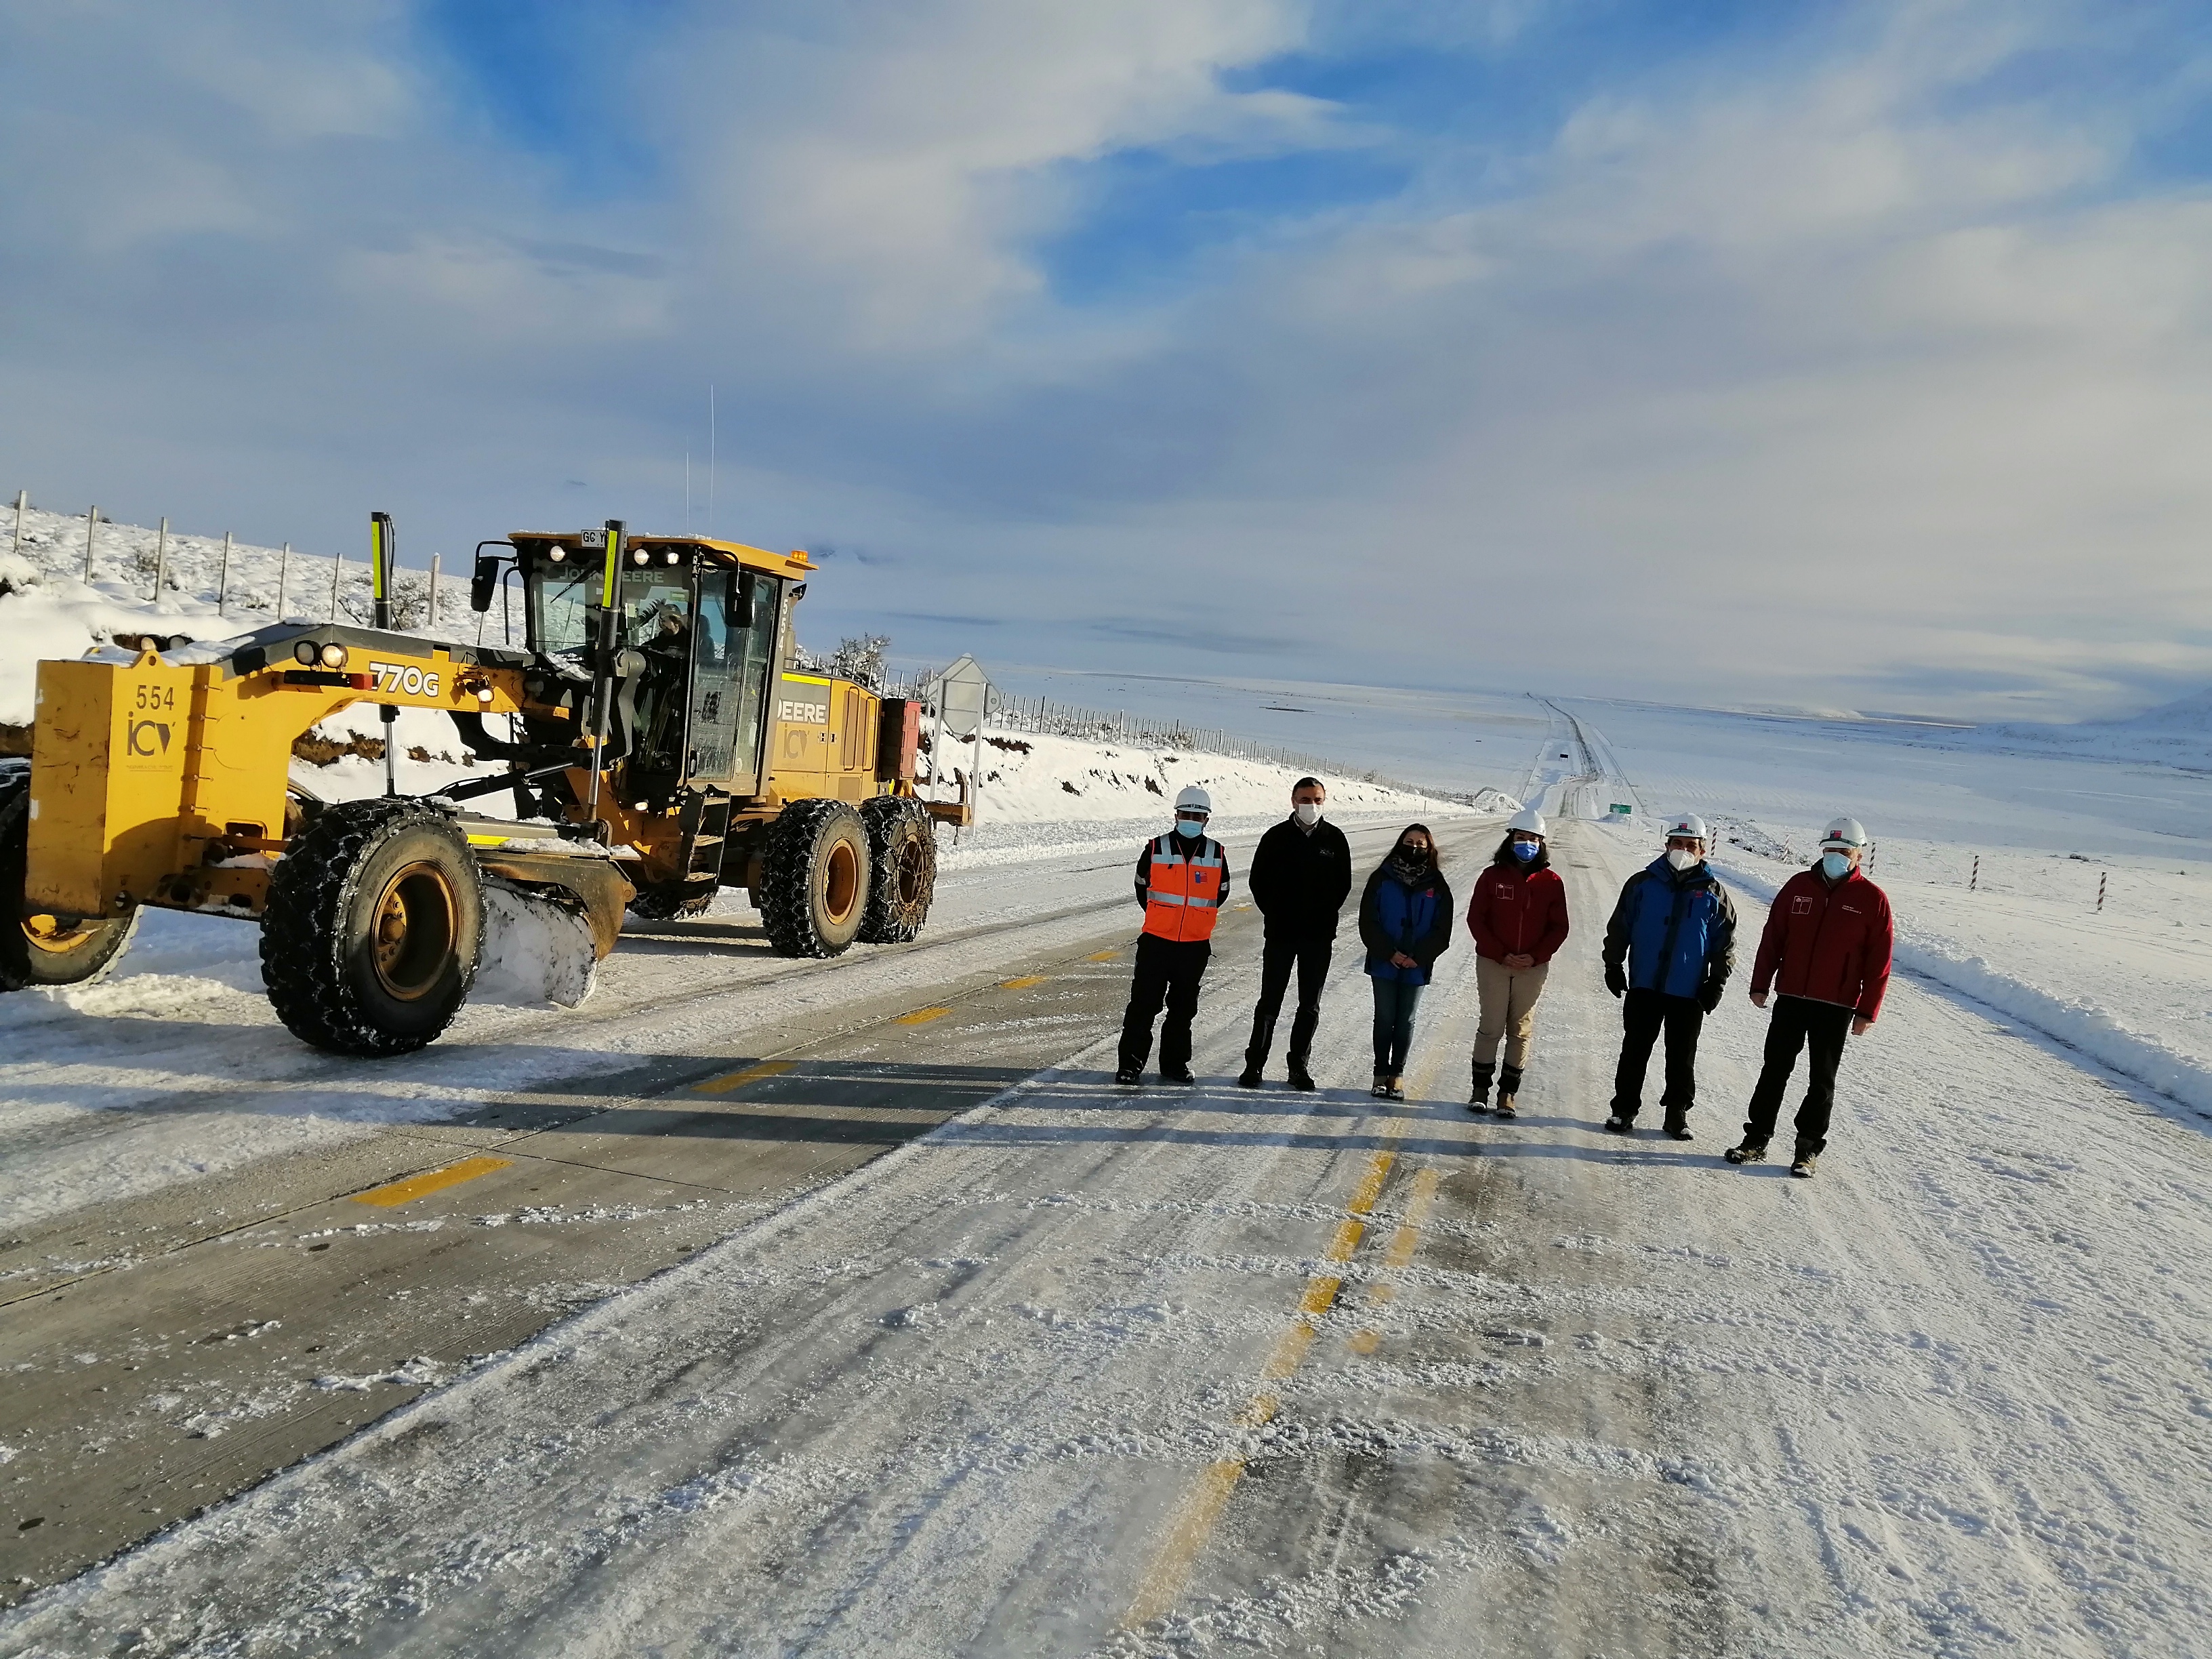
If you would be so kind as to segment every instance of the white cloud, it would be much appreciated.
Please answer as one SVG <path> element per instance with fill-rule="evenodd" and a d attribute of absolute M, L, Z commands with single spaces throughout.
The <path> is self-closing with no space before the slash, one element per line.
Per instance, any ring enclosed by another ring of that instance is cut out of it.
<path fill-rule="evenodd" d="M 2006 71 L 2115 29 L 2109 9 L 1984 0 L 1854 9 L 1755 53 L 1711 52 L 1607 83 L 1517 155 L 1489 138 L 1378 132 L 1388 117 L 1264 85 L 1275 57 L 1370 47 L 1378 33 L 1491 58 L 1540 50 L 1552 7 L 1511 3 L 1443 15 L 1250 0 L 789 3 L 664 13 L 641 61 L 607 66 L 609 118 L 655 163 L 623 195 L 584 189 L 420 69 L 399 0 L 339 11 L 211 0 L 187 9 L 42 9 L 0 135 L 20 208 L 0 268 L 12 307 L 5 362 L 23 391 L 0 424 L 33 490 L 217 522 L 257 514 L 262 540 L 352 532 L 367 494 L 408 512 L 417 550 L 544 515 L 675 515 L 708 380 L 719 385 L 726 529 L 779 544 L 813 534 L 909 554 L 834 605 L 1008 617 L 1073 661 L 1202 665 L 1102 629 L 1167 591 L 1210 650 L 1303 641 L 1278 668 L 1339 679 L 1402 678 L 1999 712 L 2042 697 L 2094 712 L 2212 677 L 2212 613 L 2196 574 L 2212 501 L 2200 435 L 2212 428 L 2212 195 L 2130 182 L 2132 146 L 2152 97 L 2036 93 Z M 1140 152 L 1168 167 L 1375 143 L 1414 171 L 1394 200 L 1266 214 L 1129 298 L 1072 302 L 1053 290 L 1047 249 L 1096 206 L 1099 162 Z M 107 67 L 96 101 L 75 95 L 89 62 Z"/>
<path fill-rule="evenodd" d="M 805 34 L 729 30 L 689 52 L 681 154 L 697 156 L 691 185 L 719 233 L 708 257 L 740 283 L 775 283 L 785 302 L 816 311 L 830 330 L 843 322 L 861 349 L 903 356 L 970 344 L 1009 312 L 1043 295 L 1033 244 L 1063 223 L 1074 199 L 1060 170 L 1133 147 L 1253 155 L 1334 141 L 1327 106 L 1279 92 L 1226 90 L 1222 74 L 1283 50 L 1299 38 L 1297 8 L 1273 0 L 1135 0 L 1119 5 L 1041 7 L 1018 0 L 945 0 L 937 5 L 850 6 Z"/>

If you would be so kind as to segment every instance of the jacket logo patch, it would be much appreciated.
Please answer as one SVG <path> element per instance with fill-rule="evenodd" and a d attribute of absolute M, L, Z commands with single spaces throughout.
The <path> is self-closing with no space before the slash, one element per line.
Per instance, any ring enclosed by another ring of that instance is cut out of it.
<path fill-rule="evenodd" d="M 1810 915 L 1814 908 L 1814 901 L 1810 896 L 1800 895 L 1793 899 L 1791 912 L 1793 915 Z"/>

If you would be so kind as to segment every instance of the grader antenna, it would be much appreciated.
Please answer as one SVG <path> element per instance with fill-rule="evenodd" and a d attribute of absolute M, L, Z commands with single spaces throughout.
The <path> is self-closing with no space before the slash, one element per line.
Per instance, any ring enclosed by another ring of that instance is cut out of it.
<path fill-rule="evenodd" d="M 396 559 L 396 537 L 391 515 L 382 511 L 371 512 L 371 568 L 373 627 L 380 631 L 388 631 L 392 626 L 391 594 L 392 566 Z M 385 728 L 384 748 L 387 797 L 398 795 L 396 762 L 396 724 L 398 708 L 390 704 L 380 708 L 380 717 Z"/>

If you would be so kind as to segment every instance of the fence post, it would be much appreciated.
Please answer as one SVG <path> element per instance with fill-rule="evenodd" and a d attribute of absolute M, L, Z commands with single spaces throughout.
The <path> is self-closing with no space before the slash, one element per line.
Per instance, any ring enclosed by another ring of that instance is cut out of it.
<path fill-rule="evenodd" d="M 343 567 L 343 544 L 333 558 L 333 573 L 331 590 L 330 610 L 330 620 L 334 623 L 337 620 L 341 573 Z"/>
<path fill-rule="evenodd" d="M 279 586 L 276 605 L 276 620 L 282 622 L 284 618 L 284 610 L 289 576 L 289 565 L 291 554 L 291 545 L 289 541 L 283 544 L 280 557 Z"/>
<path fill-rule="evenodd" d="M 27 489 L 19 489 L 16 507 L 14 542 L 14 551 L 20 556 L 21 546 L 25 517 L 27 507 Z"/>
<path fill-rule="evenodd" d="M 1972 870 L 1970 878 L 1970 893 L 1978 888 L 1979 859 L 1978 854 L 1973 857 Z"/>
<path fill-rule="evenodd" d="M 88 508 L 85 554 L 85 581 L 88 584 L 94 580 L 94 530 L 99 519 L 99 512 L 95 504 Z"/>
<path fill-rule="evenodd" d="M 153 601 L 158 607 L 166 575 L 166 562 L 168 525 L 168 519 L 165 516 L 160 520 L 157 535 L 157 557 L 154 586 Z"/>
<path fill-rule="evenodd" d="M 2096 908 L 2097 913 L 2101 913 L 2105 901 L 2107 872 L 2100 872 Z"/>
<path fill-rule="evenodd" d="M 226 530 L 219 576 L 218 594 L 218 616 L 227 613 L 228 580 L 233 548 L 233 532 Z"/>
<path fill-rule="evenodd" d="M 434 629 L 436 625 L 438 593 L 441 567 L 441 555 L 433 553 L 430 566 L 429 594 L 428 604 L 428 617 L 426 627 Z"/>

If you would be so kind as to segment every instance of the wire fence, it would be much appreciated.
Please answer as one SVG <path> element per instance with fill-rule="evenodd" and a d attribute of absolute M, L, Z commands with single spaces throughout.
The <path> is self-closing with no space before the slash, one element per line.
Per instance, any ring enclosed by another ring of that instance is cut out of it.
<path fill-rule="evenodd" d="M 13 523 L 0 530 L 0 545 L 55 574 L 76 576 L 119 600 L 167 612 L 181 599 L 213 606 L 215 618 L 176 616 L 156 623 L 163 636 L 205 634 L 284 618 L 368 623 L 373 614 L 370 575 L 365 556 L 317 556 L 291 547 L 269 548 L 220 538 L 172 532 L 166 518 L 155 528 L 115 523 L 95 506 L 76 514 L 37 508 L 21 490 L 11 504 Z M 1224 729 L 1018 696 L 991 687 L 985 717 L 1000 732 L 1042 734 L 1159 750 L 1182 750 L 1282 767 L 1472 805 L 1496 797 L 1495 790 L 1457 791 L 1409 783 L 1377 769 L 1245 737 Z M 393 576 L 392 618 L 395 628 L 454 640 L 512 644 L 514 621 L 504 592 L 487 616 L 469 611 L 469 571 L 447 572 L 442 556 L 433 556 L 428 571 L 399 570 Z M 933 719 L 935 670 L 923 669 L 902 678 L 881 669 L 885 639 L 861 639 L 840 648 L 862 647 L 855 677 L 889 695 L 922 702 Z M 804 665 L 821 672 L 853 672 L 837 659 L 802 653 Z"/>
<path fill-rule="evenodd" d="M 1188 750 L 1304 771 L 1324 780 L 1357 781 L 1405 793 L 1474 806 L 1497 796 L 1495 790 L 1460 791 L 1409 782 L 1380 771 L 1290 747 L 1266 743 L 1220 728 L 1074 705 L 1043 697 L 1020 697 L 993 685 L 987 694 L 985 722 L 999 732 L 1057 736 L 1088 742 L 1118 743 L 1140 748 Z M 906 678 L 887 677 L 884 695 L 920 701 L 928 719 L 933 719 L 935 670 L 921 670 Z"/>

